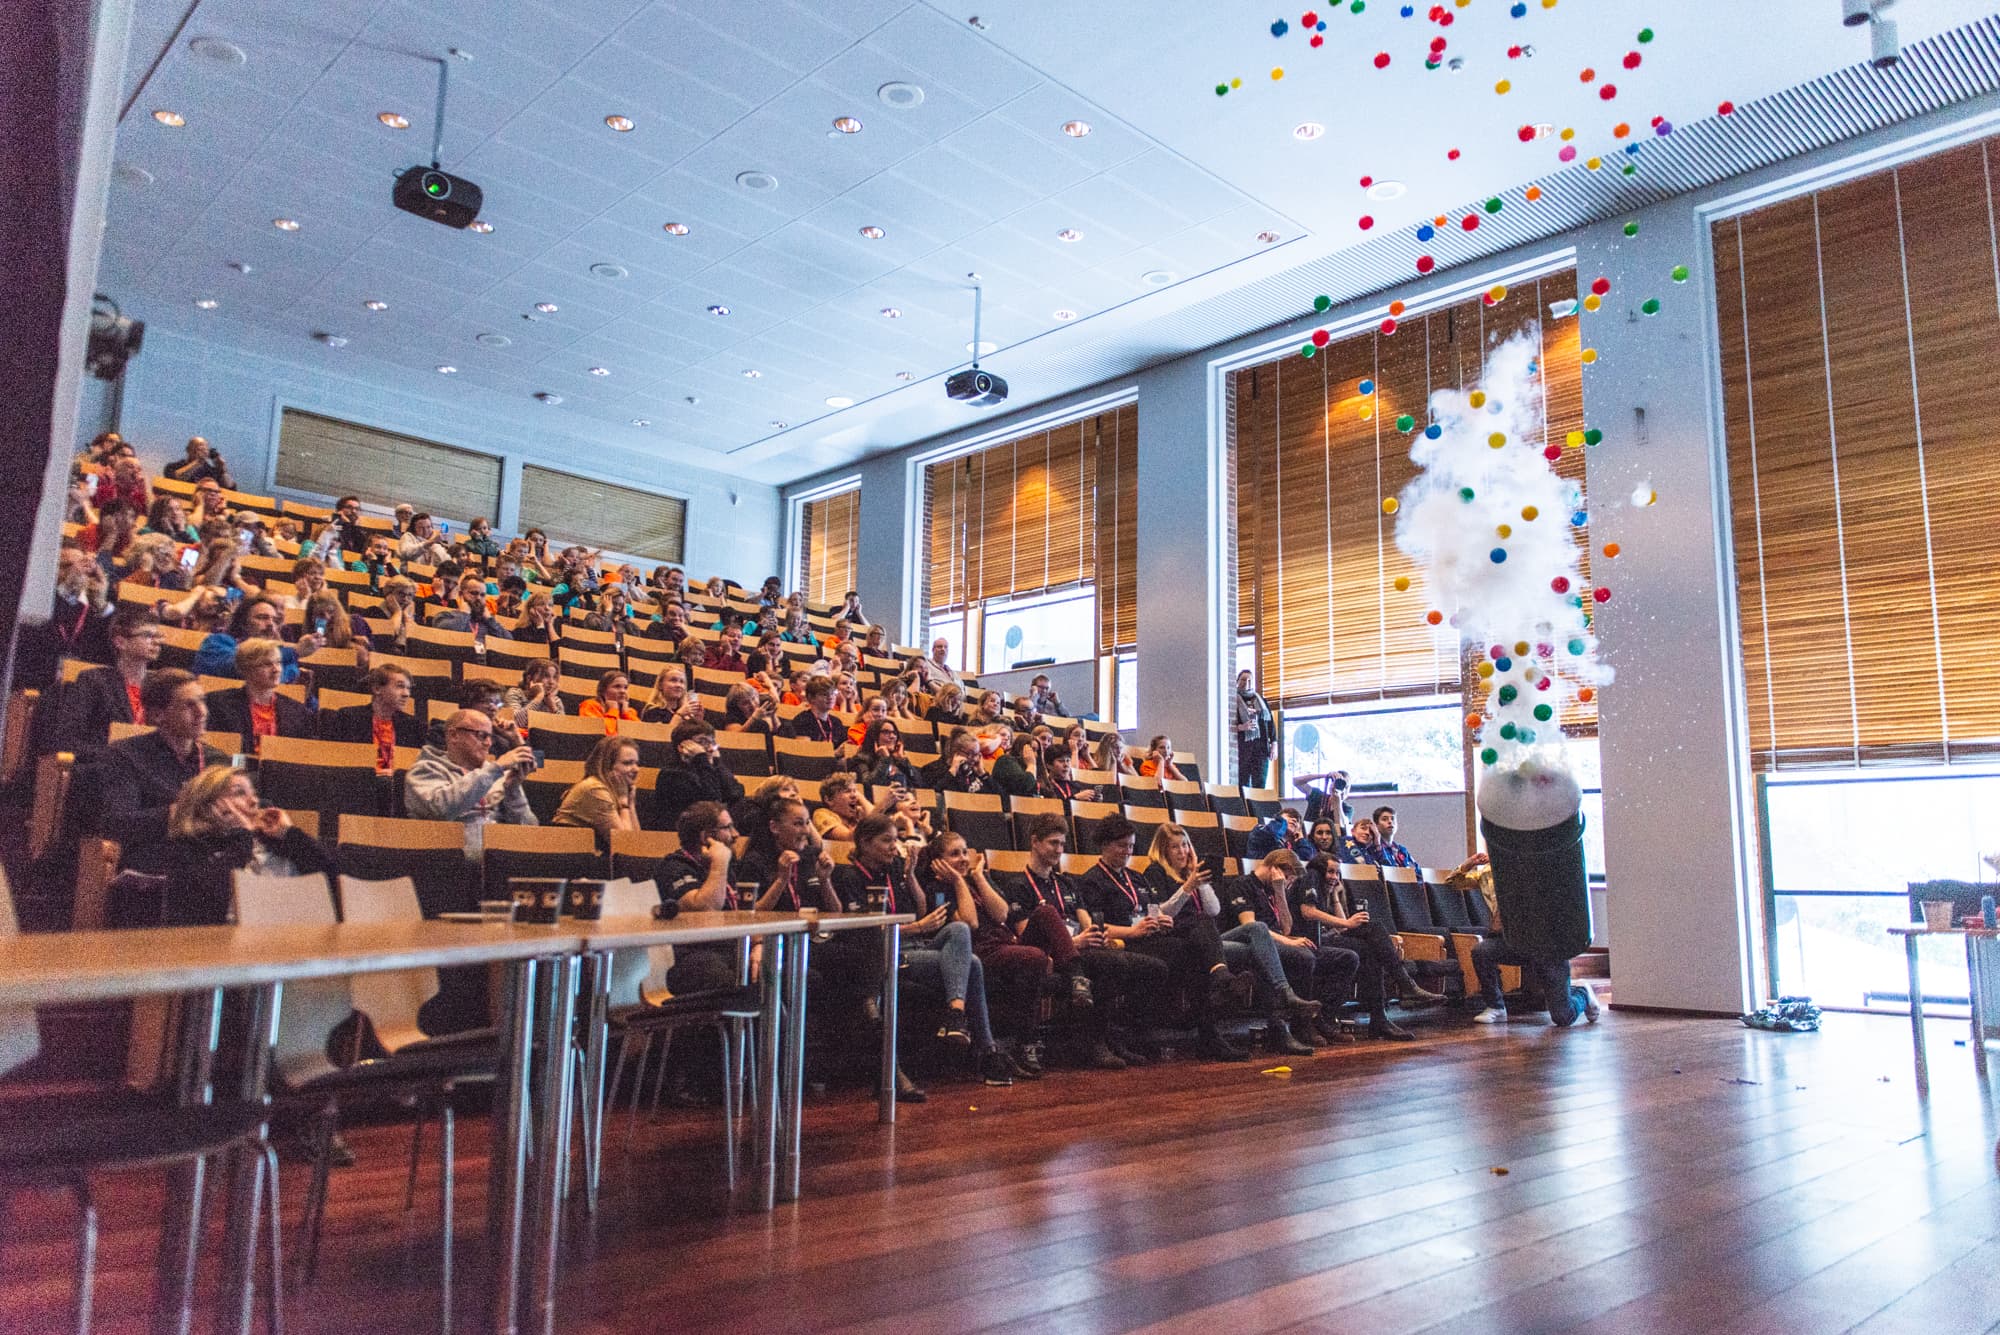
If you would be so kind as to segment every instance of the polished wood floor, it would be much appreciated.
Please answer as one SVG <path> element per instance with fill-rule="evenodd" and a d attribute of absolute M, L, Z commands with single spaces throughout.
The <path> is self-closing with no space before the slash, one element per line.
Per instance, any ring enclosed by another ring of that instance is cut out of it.
<path fill-rule="evenodd" d="M 1267 1331 L 1743 1332 L 2000 1330 L 2000 1190 L 1995 1103 L 1975 1082 L 1960 1025 L 1935 1026 L 1931 1099 L 1915 1096 L 1904 1022 L 1835 1016 L 1817 1037 L 1756 1034 L 1729 1023 L 1611 1014 L 1596 1028 L 1453 1028 L 1417 1045 L 1364 1044 L 1294 1061 L 1288 1078 L 1251 1065 L 1172 1064 L 1121 1074 L 1054 1073 L 1040 1085 L 933 1084 L 931 1101 L 881 1129 L 860 1094 L 839 1094 L 809 1107 L 806 1199 L 768 1216 L 730 1212 L 716 1190 L 714 1121 L 685 1111 L 642 1124 L 635 1154 L 611 1153 L 601 1222 L 575 1230 L 564 1279 L 564 1331 L 1181 1331 L 1212 1335 Z M 419 1331 L 436 1328 L 434 1158 L 412 1223 L 400 1214 L 406 1131 L 386 1125 L 351 1134 L 360 1165 L 336 1174 L 322 1277 L 288 1296 L 294 1331 Z M 0 1331 L 63 1330 L 71 1257 L 67 1202 L 31 1197 L 10 1210 L 0 1262 Z M 143 1329 L 156 1188 L 138 1179 L 105 1188 L 99 1330 Z M 461 1140 L 461 1329 L 472 1329 L 487 1286 L 480 1241 L 485 1126 L 470 1121 Z M 287 1219 L 303 1199 L 303 1173 L 287 1170 Z"/>

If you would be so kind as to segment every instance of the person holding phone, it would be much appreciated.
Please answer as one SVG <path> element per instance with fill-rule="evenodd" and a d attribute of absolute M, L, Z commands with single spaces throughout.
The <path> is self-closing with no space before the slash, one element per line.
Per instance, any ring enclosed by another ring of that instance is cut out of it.
<path fill-rule="evenodd" d="M 777 729 L 776 717 L 778 702 L 774 697 L 762 694 L 748 682 L 739 682 L 730 687 L 725 700 L 725 721 L 723 730 L 727 732 L 773 734 Z"/>
<path fill-rule="evenodd" d="M 718 761 L 714 730 L 703 718 L 685 718 L 675 725 L 669 739 L 672 753 L 656 776 L 649 803 L 642 795 L 641 810 L 647 828 L 660 829 L 676 826 L 682 813 L 698 802 L 715 802 L 731 808 L 744 800 L 744 789 L 734 775 Z"/>
<path fill-rule="evenodd" d="M 462 707 L 444 721 L 442 746 L 437 741 L 428 742 L 404 779 L 405 810 L 412 819 L 451 820 L 470 826 L 492 823 L 538 825 L 520 780 L 537 765 L 536 753 L 527 745 L 518 745 L 495 757 L 491 752 L 496 727 L 491 713 Z"/>

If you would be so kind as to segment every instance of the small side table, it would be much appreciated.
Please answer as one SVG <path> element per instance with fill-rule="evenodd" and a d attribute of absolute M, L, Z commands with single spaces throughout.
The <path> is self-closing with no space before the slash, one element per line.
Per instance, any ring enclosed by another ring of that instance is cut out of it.
<path fill-rule="evenodd" d="M 1917 1089 L 1922 1093 L 1928 1093 L 1928 1071 L 1919 965 L 1919 939 L 1925 937 L 1962 936 L 1965 944 L 1971 1017 L 1970 1039 L 1975 1071 L 1983 1080 L 1987 1075 L 1987 1032 L 1980 976 L 1986 952 L 2000 936 L 2000 931 L 1982 928 L 1954 928 L 1937 931 L 1915 924 L 1888 928 L 1889 934 L 1902 938 L 1905 950 Z"/>

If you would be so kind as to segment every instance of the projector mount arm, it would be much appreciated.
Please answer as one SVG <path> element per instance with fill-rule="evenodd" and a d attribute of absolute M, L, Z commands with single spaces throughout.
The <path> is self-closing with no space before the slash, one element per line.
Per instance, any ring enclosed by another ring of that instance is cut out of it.
<path fill-rule="evenodd" d="M 441 149 L 447 97 L 449 61 L 444 58 L 433 58 L 439 66 L 439 79 L 434 122 L 431 164 L 432 169 L 441 170 Z"/>

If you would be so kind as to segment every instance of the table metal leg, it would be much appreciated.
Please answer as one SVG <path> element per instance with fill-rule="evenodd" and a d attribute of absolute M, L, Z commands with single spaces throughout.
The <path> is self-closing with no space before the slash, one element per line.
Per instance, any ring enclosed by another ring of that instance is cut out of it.
<path fill-rule="evenodd" d="M 538 1100 L 536 1218 L 533 1251 L 532 1306 L 524 1325 L 547 1335 L 554 1334 L 557 1299 L 556 1287 L 563 1209 L 561 1190 L 571 1131 L 573 1063 L 568 1058 L 574 1031 L 581 955 L 570 955 L 551 962 L 547 970 L 549 986 L 543 1081 Z"/>
<path fill-rule="evenodd" d="M 1986 1030 L 1984 1012 L 1984 999 L 1981 987 L 1980 966 L 1982 962 L 1982 939 L 1969 931 L 1965 936 L 1966 959 L 1968 974 L 1971 1027 L 1970 1041 L 1975 1072 L 1983 1079 L 1987 1076 Z"/>
<path fill-rule="evenodd" d="M 585 1155 L 585 1203 L 587 1212 L 595 1216 L 599 1194 L 604 1121 L 607 1026 L 612 956 L 601 950 L 586 957 L 592 976 L 585 1019 L 583 1108 Z"/>
<path fill-rule="evenodd" d="M 238 1149 L 232 1156 L 232 1178 L 225 1232 L 224 1268 L 215 1321 L 217 1335 L 233 1329 L 249 1335 L 254 1325 L 256 1257 L 263 1197 L 263 1150 L 259 1147 Z M 275 1044 L 282 983 L 247 990 L 244 1046 L 239 1077 L 239 1094 L 245 1101 L 262 1102 L 265 1097 L 270 1056 Z M 268 1132 L 268 1124 L 260 1132 L 260 1142 Z"/>
<path fill-rule="evenodd" d="M 884 1124 L 893 1124 L 896 1119 L 897 1054 L 900 951 L 900 924 L 889 924 L 883 932 L 883 976 L 880 1006 L 882 1030 L 881 1065 L 878 1094 L 878 1121 Z"/>
<path fill-rule="evenodd" d="M 782 1122 L 779 1138 L 778 1198 L 793 1202 L 800 1196 L 802 1104 L 804 1084 L 810 933 L 800 933 L 789 942 L 785 955 L 786 977 L 782 986 L 788 1006 L 781 1043 L 782 1061 L 780 1080 L 779 1106 Z"/>
<path fill-rule="evenodd" d="M 780 1101 L 778 1090 L 778 1052 L 784 996 L 784 976 L 790 943 L 786 936 L 769 937 L 764 953 L 761 978 L 761 1009 L 756 1033 L 757 1097 L 753 1117 L 755 1144 L 754 1163 L 758 1170 L 758 1208 L 766 1212 L 774 1208 L 777 1182 L 777 1131 Z"/>
<path fill-rule="evenodd" d="M 192 1293 L 198 1260 L 207 1162 L 199 1160 L 170 1170 L 156 1262 L 156 1283 L 151 1328 L 156 1335 L 188 1335 L 192 1325 Z M 180 998 L 175 1098 L 183 1106 L 208 1103 L 212 1096 L 213 1065 L 220 1034 L 222 990 L 217 989 Z"/>
<path fill-rule="evenodd" d="M 528 1148 L 528 1108 L 533 1061 L 535 1002 L 542 962 L 532 959 L 518 961 L 510 972 L 511 995 L 505 1025 L 507 1064 L 495 1121 L 498 1128 L 490 1191 L 495 1207 L 489 1214 L 495 1226 L 497 1280 L 494 1289 L 491 1329 L 501 1335 L 516 1335 L 519 1329 L 522 1249 Z"/>
<path fill-rule="evenodd" d="M 1919 973 L 1919 937 L 1915 933 L 1904 935 L 1917 1090 L 1921 1094 L 1928 1093 L 1928 1072 L 1921 987 Z"/>

